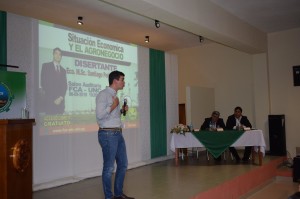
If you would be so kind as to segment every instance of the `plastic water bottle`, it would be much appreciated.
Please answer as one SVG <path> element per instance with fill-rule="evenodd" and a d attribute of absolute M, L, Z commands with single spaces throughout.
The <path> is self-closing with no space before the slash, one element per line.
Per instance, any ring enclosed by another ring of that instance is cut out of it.
<path fill-rule="evenodd" d="M 193 124 L 191 122 L 190 127 L 190 131 L 193 132 L 194 132 Z"/>
<path fill-rule="evenodd" d="M 212 122 L 210 122 L 209 127 L 209 131 L 212 131 L 213 130 L 213 126 Z"/>

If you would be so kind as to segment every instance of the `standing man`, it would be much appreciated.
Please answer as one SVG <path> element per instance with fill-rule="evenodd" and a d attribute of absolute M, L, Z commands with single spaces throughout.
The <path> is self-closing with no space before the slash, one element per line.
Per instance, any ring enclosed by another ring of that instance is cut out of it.
<path fill-rule="evenodd" d="M 66 70 L 60 65 L 60 64 L 62 57 L 62 52 L 60 48 L 57 48 L 53 49 L 53 61 L 51 62 L 45 63 L 42 65 L 41 76 L 41 87 L 43 91 L 45 99 L 44 107 L 43 107 L 46 113 L 49 114 L 63 114 L 65 110 L 65 96 L 67 88 Z"/>
<path fill-rule="evenodd" d="M 229 116 L 226 123 L 226 128 L 229 129 L 233 129 L 238 130 L 248 127 L 252 128 L 252 126 L 250 122 L 247 117 L 242 115 L 242 108 L 238 106 L 234 110 L 234 114 Z M 246 146 L 245 149 L 243 159 L 242 157 L 243 162 L 248 162 L 250 157 L 251 153 L 252 146 Z M 229 149 L 232 154 L 235 158 L 238 163 L 240 160 L 240 158 L 235 148 L 234 147 L 230 147 Z"/>
<path fill-rule="evenodd" d="M 128 164 L 125 141 L 123 137 L 122 132 L 121 113 L 128 110 L 128 105 L 123 105 L 120 109 L 120 104 L 117 95 L 117 91 L 123 89 L 125 85 L 124 77 L 124 73 L 118 71 L 114 71 L 109 74 L 109 87 L 99 92 L 96 98 L 96 117 L 98 125 L 99 125 L 98 138 L 101 148 L 102 146 L 103 161 L 102 180 L 103 186 L 103 190 L 105 195 L 105 199 L 135 199 L 127 196 L 123 193 L 123 186 L 125 175 L 127 168 Z M 114 169 L 114 163 L 116 160 L 117 167 L 115 176 L 114 189 L 114 195 L 113 197 L 111 183 L 112 185 L 112 176 Z"/>

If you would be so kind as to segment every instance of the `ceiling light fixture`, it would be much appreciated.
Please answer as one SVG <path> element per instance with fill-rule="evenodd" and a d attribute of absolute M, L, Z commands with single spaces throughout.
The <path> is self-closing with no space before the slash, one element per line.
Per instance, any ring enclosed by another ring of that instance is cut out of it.
<path fill-rule="evenodd" d="M 83 25 L 83 17 L 82 16 L 78 16 L 78 19 L 77 24 L 79 25 Z"/>
<path fill-rule="evenodd" d="M 149 36 L 145 36 L 145 43 L 149 43 Z"/>
<path fill-rule="evenodd" d="M 155 27 L 158 28 L 160 27 L 160 21 L 159 20 L 155 20 Z"/>
<path fill-rule="evenodd" d="M 201 44 L 204 40 L 205 39 L 201 36 L 199 36 L 199 40 Z"/>

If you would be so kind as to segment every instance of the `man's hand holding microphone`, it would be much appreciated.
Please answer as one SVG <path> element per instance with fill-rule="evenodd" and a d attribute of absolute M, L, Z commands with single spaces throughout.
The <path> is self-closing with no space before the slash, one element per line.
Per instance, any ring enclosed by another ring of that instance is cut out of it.
<path fill-rule="evenodd" d="M 122 116 L 126 116 L 126 112 L 128 111 L 127 99 L 125 98 L 122 106 L 121 113 L 124 115 Z"/>

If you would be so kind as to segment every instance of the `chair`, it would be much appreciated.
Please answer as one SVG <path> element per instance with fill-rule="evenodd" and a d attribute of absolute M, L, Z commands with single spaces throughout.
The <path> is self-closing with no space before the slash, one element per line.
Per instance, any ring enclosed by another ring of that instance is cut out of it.
<path fill-rule="evenodd" d="M 223 159 L 224 160 L 226 161 L 227 159 L 226 157 L 228 156 L 225 154 L 230 153 L 231 157 L 231 160 L 233 160 L 233 156 L 230 152 L 229 149 L 227 149 L 222 153 Z M 192 149 L 192 155 L 194 151 L 194 149 L 196 149 L 196 155 L 197 159 L 199 158 L 199 154 L 200 150 L 202 147 L 197 147 L 193 148 Z M 209 152 L 205 147 L 206 153 L 206 157 L 208 161 L 210 160 L 210 156 Z M 183 160 L 183 155 L 182 158 Z"/>
<path fill-rule="evenodd" d="M 222 153 L 223 159 L 224 160 L 226 161 L 227 160 L 226 156 L 228 156 L 225 154 L 230 153 L 231 157 L 231 160 L 233 160 L 233 156 L 230 152 L 229 149 L 227 149 Z M 209 162 L 210 156 L 208 150 L 206 150 L 207 161 L 208 160 Z"/>
<path fill-rule="evenodd" d="M 202 150 L 202 147 L 194 147 L 193 149 L 192 147 L 192 153 L 193 153 L 195 148 L 196 152 L 196 156 L 198 160 L 199 157 L 199 153 L 201 148 Z M 205 148 L 205 150 L 206 150 L 206 149 Z"/>
<path fill-rule="evenodd" d="M 177 155 L 181 156 L 181 159 L 184 160 L 184 156 L 188 156 L 187 148 L 179 148 L 179 154 Z"/>

